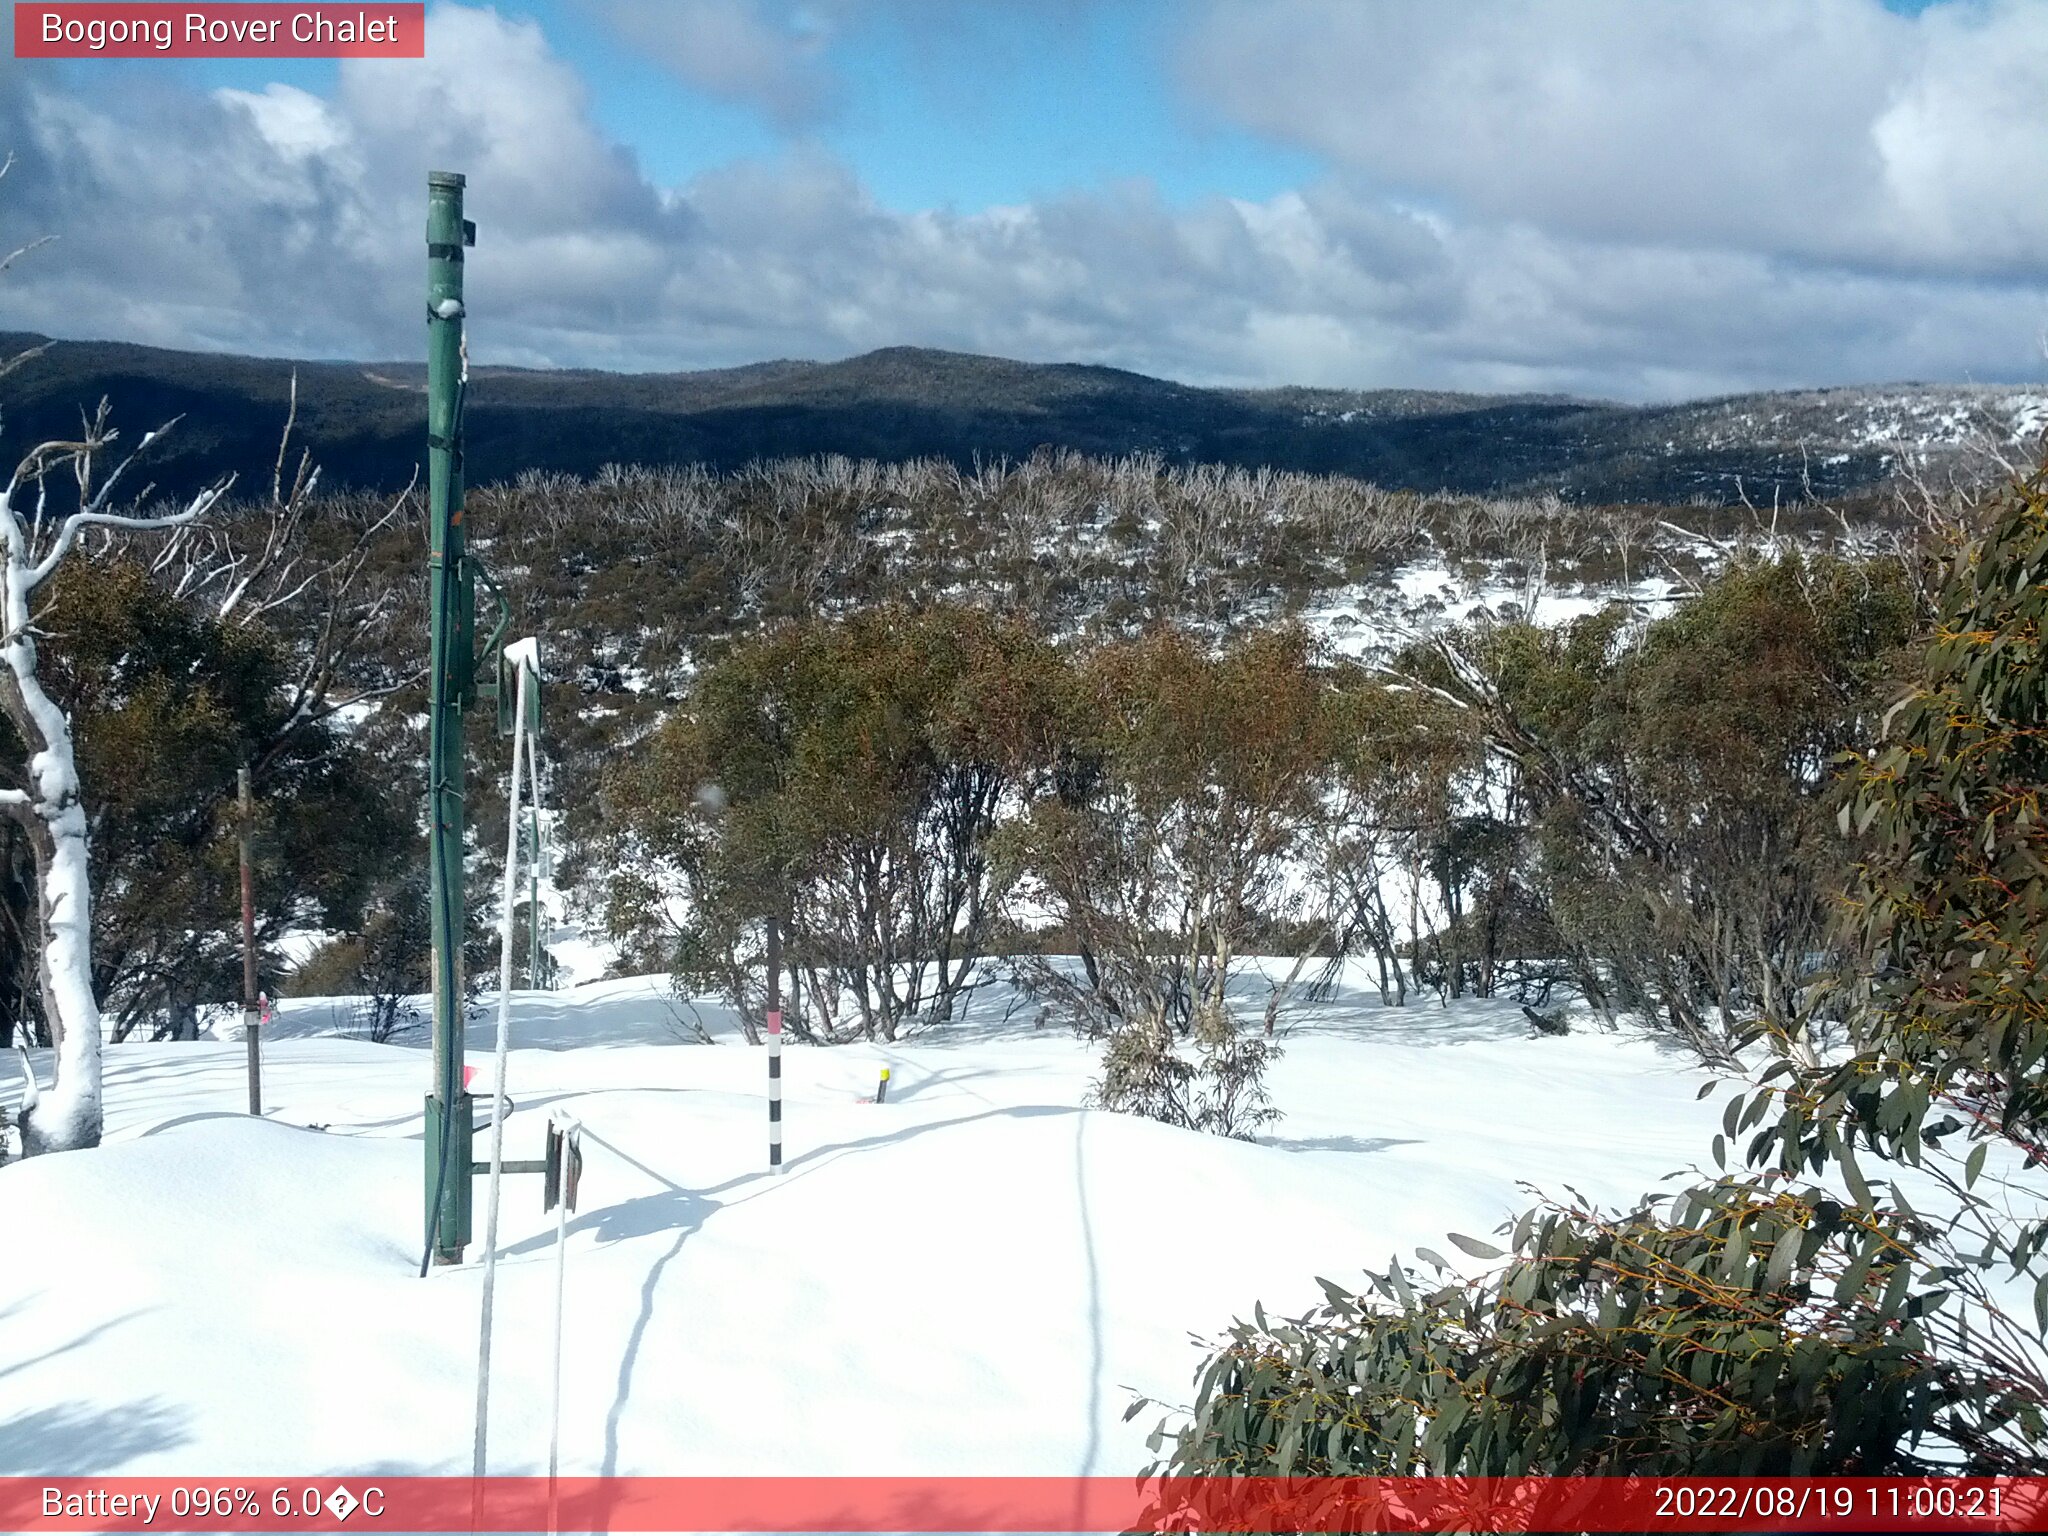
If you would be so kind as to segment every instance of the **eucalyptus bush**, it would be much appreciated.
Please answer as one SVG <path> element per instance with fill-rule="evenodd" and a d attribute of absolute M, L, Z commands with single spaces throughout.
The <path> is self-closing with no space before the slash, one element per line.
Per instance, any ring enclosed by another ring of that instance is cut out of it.
<path fill-rule="evenodd" d="M 1766 1180 L 1725 1179 L 1612 1216 L 1580 1204 L 1536 1206 L 1512 1225 L 1508 1263 L 1480 1279 L 1459 1278 L 1439 1254 L 1419 1249 L 1434 1275 L 1426 1281 L 1393 1264 L 1358 1295 L 1324 1279 L 1325 1305 L 1293 1321 L 1237 1323 L 1198 1377 L 1196 1400 L 1177 1430 L 1163 1422 L 1150 1441 L 1168 1475 L 1911 1475 L 1944 1470 L 2039 1471 L 2042 1400 L 1986 1362 L 1941 1346 L 1942 1276 L 1920 1262 L 1909 1221 Z M 1479 1258 L 1502 1258 L 1500 1250 L 1470 1237 L 1452 1240 Z"/>

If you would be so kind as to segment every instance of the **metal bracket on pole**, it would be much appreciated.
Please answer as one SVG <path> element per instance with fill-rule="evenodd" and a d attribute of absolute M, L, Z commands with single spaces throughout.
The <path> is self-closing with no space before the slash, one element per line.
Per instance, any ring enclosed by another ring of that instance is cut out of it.
<path fill-rule="evenodd" d="M 547 1147 L 544 1162 L 544 1211 L 553 1211 L 559 1202 L 573 1213 L 576 1209 L 583 1159 L 580 1142 L 580 1124 L 570 1121 L 565 1124 L 552 1119 L 547 1134 Z"/>
<path fill-rule="evenodd" d="M 515 729 L 516 670 L 507 657 L 505 639 L 512 617 L 511 605 L 502 588 L 473 554 L 467 561 L 474 580 L 483 586 L 493 605 L 494 624 L 483 645 L 477 674 L 472 681 L 472 690 L 475 703 L 494 706 L 498 733 L 502 738 L 511 736 Z M 529 705 L 529 712 L 537 714 L 537 697 Z"/>

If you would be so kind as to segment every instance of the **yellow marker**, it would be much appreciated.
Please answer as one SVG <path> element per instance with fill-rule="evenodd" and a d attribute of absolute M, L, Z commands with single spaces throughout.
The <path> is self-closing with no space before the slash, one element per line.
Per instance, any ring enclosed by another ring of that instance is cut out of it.
<path fill-rule="evenodd" d="M 875 1100 L 878 1105 L 885 1102 L 887 1089 L 890 1077 L 890 1069 L 887 1065 L 880 1068 L 880 1080 Z"/>

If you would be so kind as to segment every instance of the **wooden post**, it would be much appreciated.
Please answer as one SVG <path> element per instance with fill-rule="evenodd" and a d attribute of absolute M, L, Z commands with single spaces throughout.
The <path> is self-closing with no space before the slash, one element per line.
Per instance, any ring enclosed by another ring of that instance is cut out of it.
<path fill-rule="evenodd" d="M 253 1117 L 262 1115 L 260 1036 L 260 1018 L 257 991 L 252 862 L 253 803 L 250 771 L 245 765 L 238 770 L 239 853 L 242 911 L 243 981 L 243 1014 L 247 1055 L 248 1111 Z"/>

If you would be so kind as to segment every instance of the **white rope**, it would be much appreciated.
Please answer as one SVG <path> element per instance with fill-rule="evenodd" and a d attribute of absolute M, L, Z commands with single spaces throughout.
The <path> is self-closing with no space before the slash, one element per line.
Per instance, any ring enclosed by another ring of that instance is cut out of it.
<path fill-rule="evenodd" d="M 493 1085 L 494 1105 L 483 1275 L 473 1463 L 473 1477 L 485 1477 L 491 1352 L 505 1125 L 509 1103 L 506 1092 L 512 964 L 513 915 L 521 825 L 519 811 L 526 729 L 529 680 L 533 667 L 529 654 L 518 656 L 515 721 L 508 815 L 508 836 L 500 930 L 500 982 Z"/>

